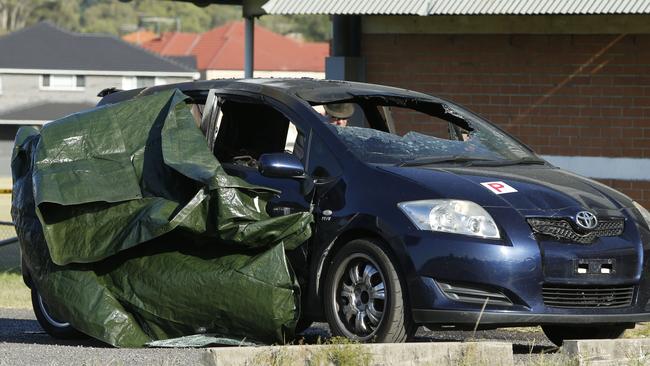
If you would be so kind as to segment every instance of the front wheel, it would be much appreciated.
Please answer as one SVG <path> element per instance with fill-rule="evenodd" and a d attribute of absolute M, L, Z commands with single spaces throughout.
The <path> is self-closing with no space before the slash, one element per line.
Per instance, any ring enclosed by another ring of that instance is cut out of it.
<path fill-rule="evenodd" d="M 409 316 L 403 289 L 395 267 L 379 241 L 360 239 L 347 243 L 335 256 L 328 270 L 324 291 L 324 303 L 325 313 L 332 335 L 345 337 L 362 342 L 396 343 L 405 341 L 413 332 L 415 327 Z"/>
<path fill-rule="evenodd" d="M 72 327 L 68 322 L 58 319 L 50 311 L 47 305 L 40 294 L 39 294 L 34 285 L 32 285 L 31 293 L 31 297 L 33 309 L 38 322 L 45 332 L 51 336 L 58 339 L 81 339 L 86 338 L 86 336 Z"/>
<path fill-rule="evenodd" d="M 579 327 L 548 325 L 550 326 L 542 326 L 542 329 L 546 336 L 550 341 L 558 346 L 562 345 L 564 340 L 600 339 L 615 339 L 620 337 L 629 326 L 625 325 L 590 326 L 592 327 L 577 326 Z"/>

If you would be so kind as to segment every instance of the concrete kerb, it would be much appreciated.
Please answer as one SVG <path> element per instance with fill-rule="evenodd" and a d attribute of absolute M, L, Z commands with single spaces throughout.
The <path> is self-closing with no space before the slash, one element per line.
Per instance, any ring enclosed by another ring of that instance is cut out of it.
<path fill-rule="evenodd" d="M 613 340 L 567 340 L 563 342 L 562 353 L 572 359 L 577 360 L 579 365 L 601 366 L 610 365 L 650 365 L 650 339 L 615 339 Z"/>
<path fill-rule="evenodd" d="M 346 344 L 242 347 L 212 348 L 208 349 L 205 355 L 205 364 L 219 366 L 268 365 L 276 366 L 331 365 L 436 365 L 498 365 L 509 366 L 514 364 L 512 348 L 512 344 L 504 342 L 452 342 L 426 343 L 381 344 Z"/>

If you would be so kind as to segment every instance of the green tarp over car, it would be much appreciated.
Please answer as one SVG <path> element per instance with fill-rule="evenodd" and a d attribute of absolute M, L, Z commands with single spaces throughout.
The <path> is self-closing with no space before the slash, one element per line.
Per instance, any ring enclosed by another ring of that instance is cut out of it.
<path fill-rule="evenodd" d="M 309 239 L 311 218 L 308 212 L 272 218 L 267 215 L 264 205 L 276 191 L 251 185 L 236 177 L 227 175 L 208 147 L 205 137 L 195 123 L 184 94 L 176 89 L 73 115 L 45 125 L 41 130 L 22 128 L 17 135 L 12 159 L 13 187 L 12 215 L 20 239 L 24 262 L 36 287 L 54 315 L 86 334 L 115 346 L 138 347 L 148 342 L 201 333 L 207 333 L 262 342 L 282 342 L 291 337 L 300 311 L 299 288 L 284 254 Z"/>

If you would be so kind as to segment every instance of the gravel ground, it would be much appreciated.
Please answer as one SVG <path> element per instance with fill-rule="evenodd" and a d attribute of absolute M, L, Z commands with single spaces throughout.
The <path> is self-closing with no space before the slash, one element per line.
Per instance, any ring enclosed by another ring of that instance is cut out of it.
<path fill-rule="evenodd" d="M 123 365 L 195 365 L 201 363 L 203 350 L 197 349 L 118 349 L 107 346 L 100 342 L 92 340 L 76 341 L 57 340 L 44 333 L 38 324 L 31 310 L 0 309 L 0 365 L 19 365 L 23 366 L 36 365 L 110 365 L 114 366 Z"/>
<path fill-rule="evenodd" d="M 44 333 L 36 321 L 32 310 L 0 309 L 0 365 L 101 365 L 178 365 L 201 364 L 203 349 L 116 349 L 94 340 L 74 341 L 57 340 Z M 544 336 L 538 328 L 516 328 L 518 329 L 480 331 L 475 334 L 476 341 L 501 341 L 513 343 L 516 364 L 521 365 L 535 363 L 541 358 L 557 358 L 556 349 Z M 421 326 L 413 340 L 415 342 L 436 342 L 465 341 L 472 338 L 472 332 L 464 331 L 440 331 L 432 332 Z M 326 324 L 318 323 L 305 332 L 305 339 L 309 342 L 315 342 L 319 338 L 329 338 L 329 332 Z"/>

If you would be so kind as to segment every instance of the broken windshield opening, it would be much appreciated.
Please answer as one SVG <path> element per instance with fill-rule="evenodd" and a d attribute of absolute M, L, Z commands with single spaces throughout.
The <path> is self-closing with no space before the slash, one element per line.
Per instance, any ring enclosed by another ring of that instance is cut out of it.
<path fill-rule="evenodd" d="M 364 162 L 376 164 L 390 164 L 408 166 L 448 163 L 496 162 L 543 161 L 523 145 L 486 121 L 449 103 L 440 103 L 409 99 L 368 97 L 342 102 L 314 105 L 314 109 L 323 116 L 323 120 L 352 152 Z"/>

